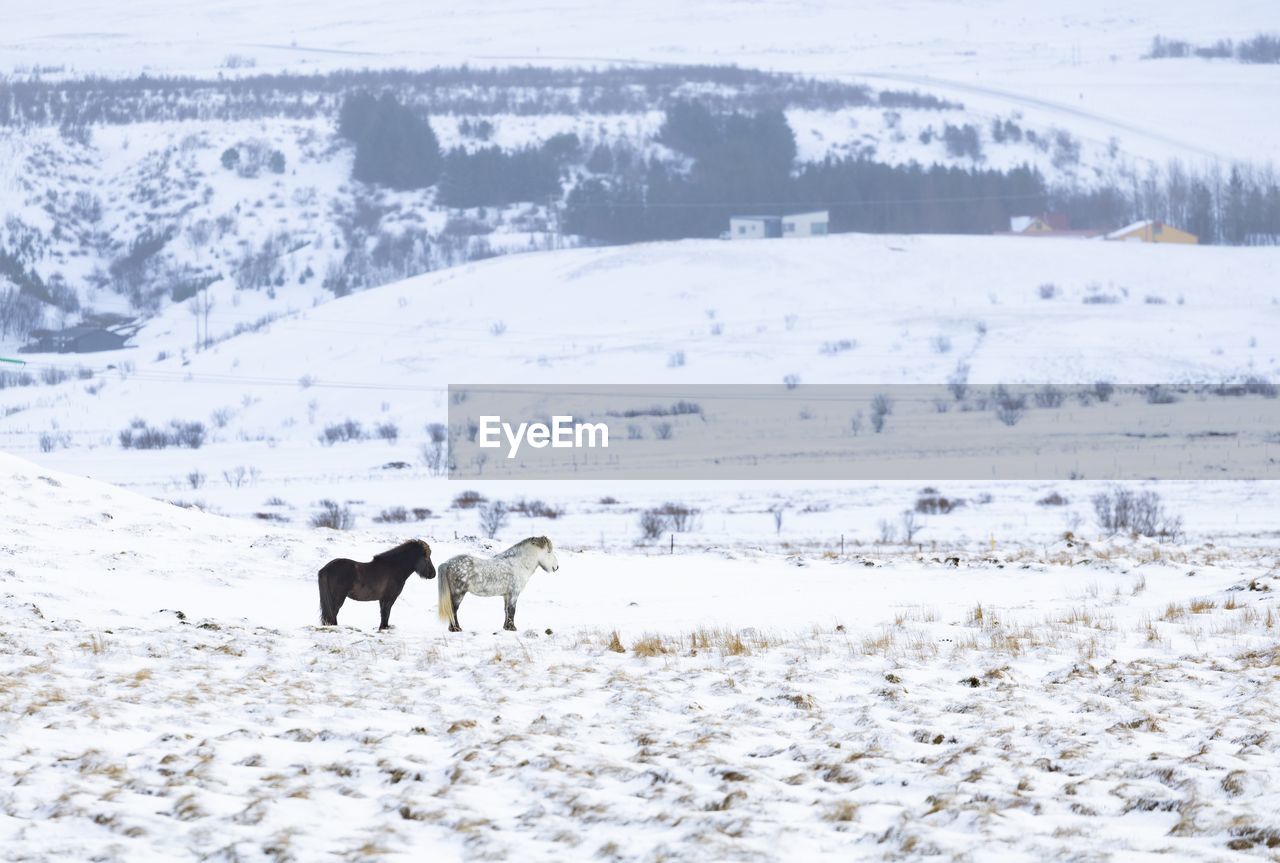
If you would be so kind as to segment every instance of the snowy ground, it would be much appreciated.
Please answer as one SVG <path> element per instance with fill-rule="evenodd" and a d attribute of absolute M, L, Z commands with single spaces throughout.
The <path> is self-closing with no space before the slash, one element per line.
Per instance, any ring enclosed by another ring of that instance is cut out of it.
<path fill-rule="evenodd" d="M 1167 546 L 1118 540 L 960 551 L 954 567 L 937 554 L 884 550 L 845 556 L 709 550 L 672 557 L 560 547 L 561 571 L 535 576 L 518 614 L 519 634 L 497 632 L 497 600 L 464 602 L 462 635 L 447 635 L 434 617 L 434 584 L 412 580 L 393 614 L 394 630 L 377 635 L 375 609 L 348 603 L 338 630 L 315 629 L 314 569 L 333 555 L 369 556 L 405 533 L 274 530 L 182 510 L 0 455 L 6 519 L 0 529 L 3 685 L 0 700 L 0 836 L 7 858 L 293 860 L 332 858 L 732 860 L 891 858 L 938 854 L 972 860 L 1070 858 L 1131 860 L 1158 853 L 1203 861 L 1268 851 L 1280 838 L 1277 743 L 1267 731 L 1276 708 L 1276 552 L 1241 541 Z M 436 560 L 473 547 L 426 531 Z"/>

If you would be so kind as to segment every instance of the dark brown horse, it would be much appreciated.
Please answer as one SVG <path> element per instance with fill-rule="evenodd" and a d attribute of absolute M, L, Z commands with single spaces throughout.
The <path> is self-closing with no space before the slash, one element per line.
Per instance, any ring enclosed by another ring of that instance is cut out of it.
<path fill-rule="evenodd" d="M 430 549 L 426 541 L 410 540 L 392 549 L 376 555 L 371 562 L 364 563 L 342 558 L 332 560 L 318 571 L 322 625 L 336 625 L 338 612 L 346 599 L 361 601 L 379 600 L 381 611 L 380 631 L 388 628 L 390 611 L 410 575 L 415 572 L 425 579 L 435 578 L 436 572 L 430 558 Z"/>

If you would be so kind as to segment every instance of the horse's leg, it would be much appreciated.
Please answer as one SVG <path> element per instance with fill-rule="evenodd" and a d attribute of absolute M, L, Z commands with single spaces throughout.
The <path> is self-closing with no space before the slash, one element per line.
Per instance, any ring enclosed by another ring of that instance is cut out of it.
<path fill-rule="evenodd" d="M 341 574 L 330 571 L 322 571 L 319 578 L 319 585 L 322 614 L 322 625 L 337 625 L 337 615 L 345 600 L 350 587 L 350 579 Z"/>
<path fill-rule="evenodd" d="M 504 597 L 505 607 L 505 619 L 503 629 L 509 631 L 516 631 L 516 627 L 514 621 L 516 606 L 519 594 L 513 592 L 508 594 Z"/>
<path fill-rule="evenodd" d="M 462 632 L 458 619 L 457 613 L 462 600 L 466 593 L 464 590 L 456 589 L 452 591 L 451 600 L 451 615 L 449 631 L 454 632 Z"/>
<path fill-rule="evenodd" d="M 331 583 L 330 588 L 331 616 L 330 625 L 337 625 L 337 614 L 347 598 L 345 584 L 340 586 Z"/>
<path fill-rule="evenodd" d="M 391 609 L 403 588 L 404 582 L 397 584 L 389 584 L 380 600 L 381 621 L 379 629 L 384 630 L 389 628 L 389 617 Z"/>

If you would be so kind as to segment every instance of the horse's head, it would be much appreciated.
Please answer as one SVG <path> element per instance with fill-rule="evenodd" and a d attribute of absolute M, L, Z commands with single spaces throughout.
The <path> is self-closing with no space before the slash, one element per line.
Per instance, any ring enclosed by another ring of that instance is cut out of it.
<path fill-rule="evenodd" d="M 422 556 L 414 570 L 425 579 L 433 579 L 436 575 L 436 571 L 431 559 L 431 553 L 429 545 L 424 541 L 418 541 L 422 551 Z"/>
<path fill-rule="evenodd" d="M 532 538 L 532 542 L 539 550 L 537 562 L 542 569 L 549 572 L 554 572 L 558 570 L 559 566 L 558 558 L 555 553 L 550 540 L 546 536 Z"/>

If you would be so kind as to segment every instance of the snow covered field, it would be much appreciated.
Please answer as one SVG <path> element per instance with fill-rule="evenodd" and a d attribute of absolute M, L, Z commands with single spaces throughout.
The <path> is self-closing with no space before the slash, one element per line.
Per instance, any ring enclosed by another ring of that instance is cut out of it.
<path fill-rule="evenodd" d="M 315 569 L 333 555 L 365 558 L 407 535 L 402 531 L 312 532 L 217 519 L 0 456 L 6 515 L 0 528 L 3 673 L 0 695 L 0 837 L 7 859 L 476 859 L 759 860 L 893 858 L 937 854 L 980 861 L 1078 856 L 1124 861 L 1161 853 L 1200 861 L 1268 851 L 1279 839 L 1276 740 L 1267 730 L 1276 709 L 1276 551 L 1247 542 L 1163 545 L 1129 540 L 1005 545 L 956 557 L 887 549 L 846 555 L 709 550 L 676 556 L 559 547 L 561 571 L 537 574 L 520 605 L 517 634 L 498 632 L 499 603 L 471 598 L 462 608 L 463 634 L 449 636 L 434 617 L 435 584 L 414 578 L 392 614 L 394 629 L 378 635 L 374 607 L 348 602 L 339 629 L 315 629 Z M 427 533 L 436 561 L 476 546 Z"/>
<path fill-rule="evenodd" d="M 83 356 L 35 355 L 0 379 L 0 860 L 607 860 L 630 861 L 1280 859 L 1280 608 L 1280 481 L 1133 482 L 1128 488 L 1160 496 L 1161 539 L 1104 528 L 1093 499 L 1117 490 L 1090 473 L 1042 481 L 446 481 L 430 453 L 454 384 L 961 384 L 946 419 L 1001 431 L 983 397 L 994 384 L 1253 386 L 1231 409 L 1271 408 L 1280 371 L 1280 247 L 1175 246 L 981 236 L 842 235 L 789 241 L 696 241 L 564 250 L 542 201 L 469 214 L 437 208 L 431 191 L 393 192 L 350 181 L 352 153 L 327 117 L 216 122 L 191 119 L 0 131 L 0 221 L 5 239 L 97 311 L 148 312 L 131 350 Z M 1143 165 L 1271 160 L 1280 147 L 1273 102 L 1280 66 L 1197 59 L 1142 60 L 1156 34 L 1202 44 L 1276 30 L 1274 2 L 1020 4 L 1007 0 L 913 0 L 907 3 L 656 0 L 622 3 L 284 3 L 58 0 L 0 11 L 0 73 L 15 80 L 187 74 L 203 78 L 364 68 L 726 63 L 934 94 L 964 108 L 788 110 L 801 161 L 833 155 L 999 169 L 1029 161 L 1053 181 L 1089 186 Z M 429 541 L 437 565 L 456 553 L 492 554 L 529 535 L 551 537 L 562 568 L 535 574 L 507 633 L 498 599 L 467 598 L 454 635 L 436 618 L 436 582 L 412 578 L 380 634 L 376 604 L 347 602 L 336 628 L 318 628 L 317 569 L 333 557 L 366 559 L 411 537 Z M 523 147 L 563 132 L 653 155 L 662 114 L 657 103 L 633 114 L 494 114 L 491 138 L 462 133 L 462 114 L 431 117 L 442 145 Z M 371 224 L 422 246 L 374 275 L 383 286 L 336 299 L 321 282 L 352 250 L 372 245 Z M 151 228 L 175 231 L 142 298 L 112 292 L 103 273 Z M 1014 119 L 1046 145 L 987 141 L 980 157 L 947 153 L 939 128 Z M 912 433 L 905 407 L 873 433 L 852 417 L 831 417 L 832 438 L 893 447 Z M 1234 441 L 1196 395 L 1174 395 L 1180 435 Z M 1071 424 L 1083 401 L 1028 408 L 1022 432 Z M 262 162 L 276 150 L 286 169 L 239 172 L 221 163 L 228 147 Z M 216 273 L 200 323 L 178 290 Z M 487 540 L 478 505 L 498 501 L 514 510 Z M 478 239 L 516 255 L 457 266 Z M 665 510 L 685 519 L 646 536 L 644 516 Z M 348 531 L 313 526 L 326 506 L 352 520 Z M 660 447 L 659 418 L 641 418 L 635 439 Z M 1078 155 L 1064 160 L 1047 142 L 1061 130 Z"/>

